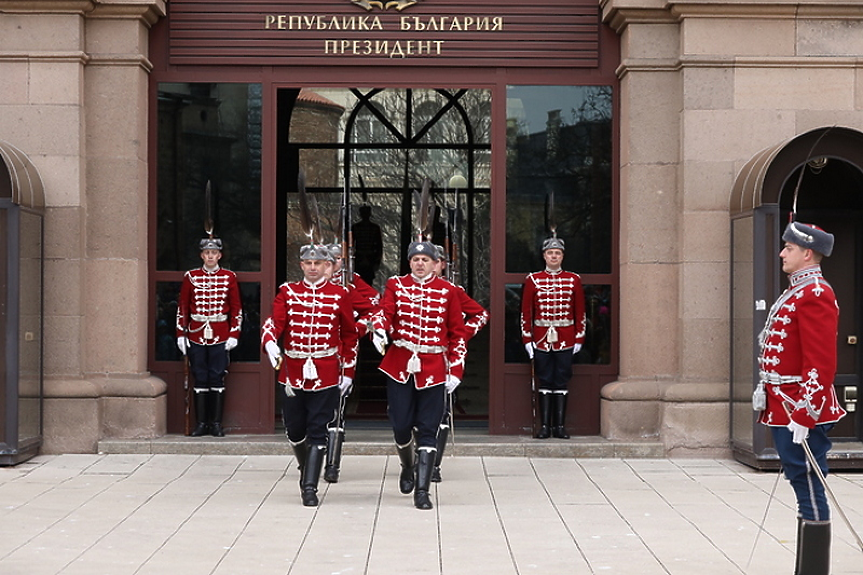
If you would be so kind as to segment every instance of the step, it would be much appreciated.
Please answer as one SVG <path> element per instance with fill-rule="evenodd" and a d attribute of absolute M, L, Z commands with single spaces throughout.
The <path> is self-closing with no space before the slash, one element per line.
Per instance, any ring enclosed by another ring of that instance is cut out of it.
<path fill-rule="evenodd" d="M 484 428 L 465 427 L 456 430 L 447 447 L 447 455 L 514 457 L 581 458 L 665 458 L 666 454 L 662 444 L 654 441 L 615 441 L 597 436 L 574 436 L 569 440 L 557 439 L 540 440 L 524 436 L 502 435 L 489 435 Z M 98 442 L 98 452 L 108 454 L 183 454 L 206 455 L 292 455 L 291 447 L 283 434 L 257 435 L 237 435 L 229 434 L 222 438 L 170 435 L 149 439 L 106 439 Z M 393 455 L 395 451 L 391 430 L 383 428 L 350 427 L 347 432 L 343 450 L 344 455 Z"/>

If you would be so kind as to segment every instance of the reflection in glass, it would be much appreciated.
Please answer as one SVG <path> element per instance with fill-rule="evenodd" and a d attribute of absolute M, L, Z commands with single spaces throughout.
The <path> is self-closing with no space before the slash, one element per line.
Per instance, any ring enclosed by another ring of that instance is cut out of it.
<path fill-rule="evenodd" d="M 157 361 L 178 361 L 183 357 L 177 346 L 176 328 L 177 302 L 182 282 L 156 282 L 156 311 L 155 348 Z"/>
<path fill-rule="evenodd" d="M 585 342 L 580 352 L 574 356 L 573 363 L 580 364 L 611 364 L 612 289 L 610 285 L 584 285 L 586 315 L 587 321 Z M 506 284 L 505 289 L 505 363 L 528 363 L 528 357 L 522 343 L 520 319 L 522 284 Z"/>
<path fill-rule="evenodd" d="M 183 271 L 200 265 L 198 243 L 204 235 L 205 189 L 209 181 L 212 189 L 212 209 L 216 236 L 223 239 L 225 259 L 235 271 L 260 271 L 260 227 L 261 133 L 261 86 L 257 84 L 199 83 L 163 83 L 159 85 L 158 116 L 158 197 L 156 266 L 158 270 Z"/>
<path fill-rule="evenodd" d="M 42 236 L 43 216 L 22 210 L 20 216 L 19 272 L 20 276 L 19 307 L 19 330 L 18 393 L 19 397 L 18 414 L 18 439 L 19 445 L 41 436 L 42 396 Z"/>
<path fill-rule="evenodd" d="M 307 192 L 315 197 L 324 241 L 333 242 L 340 238 L 341 206 L 344 189 L 349 189 L 352 212 L 346 219 L 351 227 L 359 223 L 364 210 L 380 239 L 380 249 L 364 246 L 360 233 L 353 236 L 358 273 L 365 273 L 376 290 L 382 290 L 388 277 L 407 273 L 406 246 L 415 238 L 418 213 L 413 194 L 429 179 L 435 211 L 431 234 L 433 243 L 450 246 L 451 268 L 458 270 L 457 282 L 484 307 L 489 307 L 491 175 L 491 92 L 487 90 L 447 89 L 367 89 L 304 88 L 279 90 L 279 131 L 276 138 L 281 144 L 277 177 L 280 198 L 284 198 L 286 215 L 280 232 L 285 250 L 278 263 L 280 280 L 297 281 L 301 276 L 297 261 L 300 246 L 309 241 L 301 232 L 296 174 L 303 170 Z M 459 389 L 456 410 L 461 417 L 486 417 L 488 412 L 489 326 L 469 343 L 465 379 Z M 359 362 L 357 379 L 367 382 L 360 393 L 351 397 L 366 409 L 375 402 L 373 384 L 377 371 L 375 362 Z M 366 254 L 371 254 L 376 265 L 362 266 Z"/>
<path fill-rule="evenodd" d="M 732 220 L 732 275 L 731 279 L 732 295 L 731 381 L 732 397 L 732 439 L 740 445 L 753 449 L 753 423 L 752 396 L 755 378 L 755 361 L 752 350 L 756 348 L 753 336 L 755 327 L 754 322 L 754 254 L 753 250 L 754 234 L 753 216 Z M 765 302 L 761 307 L 765 310 L 770 303 Z"/>
<path fill-rule="evenodd" d="M 176 326 L 177 301 L 182 283 L 164 281 L 156 283 L 156 316 L 155 339 L 156 361 L 180 361 L 182 356 L 177 346 Z M 231 361 L 256 362 L 260 361 L 260 305 L 261 293 L 260 284 L 256 282 L 239 282 L 244 315 L 241 333 L 237 347 L 230 352 Z"/>
<path fill-rule="evenodd" d="M 425 177 L 430 178 L 434 203 L 438 206 L 433 242 L 443 244 L 447 235 L 460 247 L 458 266 L 462 284 L 482 303 L 487 301 L 490 229 L 490 91 L 453 89 L 354 89 L 312 88 L 300 90 L 293 102 L 288 133 L 280 138 L 289 140 L 305 178 L 307 191 L 314 194 L 324 241 L 336 241 L 339 237 L 340 211 L 346 173 L 350 175 L 351 223 L 360 221 L 359 207 L 369 207 L 372 222 L 379 226 L 384 250 L 372 284 L 380 290 L 388 277 L 406 272 L 405 250 L 413 237 L 417 216 L 412 192 L 421 188 Z M 287 247 L 283 264 L 289 282 L 299 279 L 297 256 L 300 246 L 309 240 L 300 232 L 298 203 L 292 176 L 287 176 Z M 464 183 L 457 194 L 450 183 L 455 175 L 464 177 Z"/>
<path fill-rule="evenodd" d="M 351 188 L 390 188 L 400 190 L 420 186 L 427 176 L 436 188 L 445 188 L 453 175 L 471 176 L 473 188 L 490 187 L 490 116 L 491 96 L 489 90 L 435 89 L 352 89 L 313 88 L 301 90 L 296 98 L 290 124 L 290 143 L 300 149 L 300 164 L 305 172 L 308 187 L 343 187 L 343 155 L 334 160 L 320 150 L 339 144 L 339 154 L 350 153 Z"/>
<path fill-rule="evenodd" d="M 7 325 L 11 318 L 9 317 L 12 310 L 7 309 L 10 296 L 9 292 L 10 288 L 8 274 L 9 268 L 8 261 L 13 256 L 9 252 L 7 238 L 9 233 L 8 226 L 9 209 L 2 209 L 5 204 L 9 206 L 8 202 L 0 202 L 0 238 L 4 239 L 0 249 L 0 349 L 4 350 L 4 364 L 6 360 L 6 352 L 8 343 L 6 339 L 7 335 Z M 0 444 L 7 443 L 10 439 L 6 437 L 7 423 L 7 385 L 11 384 L 10 378 L 14 377 L 9 365 L 1 365 L 0 370 Z"/>
<path fill-rule="evenodd" d="M 509 86 L 507 90 L 507 248 L 506 272 L 527 273 L 542 266 L 540 248 L 542 240 L 550 235 L 550 227 L 556 226 L 558 235 L 567 242 L 565 268 L 582 273 L 610 273 L 612 258 L 612 91 L 610 86 Z M 552 221 L 547 221 L 546 207 L 553 195 Z"/>

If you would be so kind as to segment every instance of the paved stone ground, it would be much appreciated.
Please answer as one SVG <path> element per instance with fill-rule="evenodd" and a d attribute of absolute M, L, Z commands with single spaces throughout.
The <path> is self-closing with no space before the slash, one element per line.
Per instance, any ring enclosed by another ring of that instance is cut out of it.
<path fill-rule="evenodd" d="M 434 486 L 434 510 L 414 510 L 411 497 L 397 492 L 398 462 L 394 455 L 345 456 L 339 484 L 321 483 L 321 506 L 305 509 L 300 502 L 297 471 L 293 459 L 284 455 L 42 455 L 15 467 L 0 468 L 0 572 L 4 575 L 139 575 L 402 574 L 665 574 L 698 575 L 746 573 L 793 574 L 795 519 L 791 489 L 783 478 L 778 484 L 750 566 L 746 566 L 777 474 L 759 472 L 730 460 L 595 459 L 468 456 L 448 457 L 443 464 L 444 481 Z M 834 517 L 833 575 L 863 574 L 863 554 L 839 516 Z M 830 476 L 831 486 L 858 532 L 863 531 L 863 474 L 839 473 Z"/>

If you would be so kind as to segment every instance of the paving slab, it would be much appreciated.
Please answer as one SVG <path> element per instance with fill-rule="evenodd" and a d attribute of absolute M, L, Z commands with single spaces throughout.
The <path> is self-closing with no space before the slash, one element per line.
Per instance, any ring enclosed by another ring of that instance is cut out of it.
<path fill-rule="evenodd" d="M 538 573 L 673 575 L 793 573 L 796 526 L 793 494 L 785 479 L 723 459 L 595 458 L 455 455 L 444 458 L 441 483 L 432 485 L 434 510 L 415 510 L 411 496 L 398 493 L 399 459 L 394 455 L 344 455 L 339 483 L 320 483 L 320 507 L 306 508 L 301 505 L 296 462 L 291 455 L 222 454 L 156 453 L 39 456 L 18 466 L 0 468 L 0 572 L 4 575 L 160 575 L 345 574 L 520 575 Z M 828 478 L 855 530 L 863 533 L 863 475 L 853 472 L 832 473 Z M 834 516 L 832 575 L 863 574 L 863 555 L 846 525 Z"/>

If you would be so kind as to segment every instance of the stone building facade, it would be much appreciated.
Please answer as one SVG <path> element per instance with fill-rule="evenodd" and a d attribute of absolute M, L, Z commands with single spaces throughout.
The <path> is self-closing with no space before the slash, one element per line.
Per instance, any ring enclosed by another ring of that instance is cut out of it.
<path fill-rule="evenodd" d="M 731 300 L 728 292 L 731 258 L 729 201 L 739 173 L 754 155 L 813 130 L 834 126 L 863 133 L 863 14 L 857 2 L 822 0 L 597 0 L 601 21 L 617 35 L 620 49 L 616 127 L 619 144 L 617 254 L 619 280 L 618 377 L 601 391 L 601 435 L 612 440 L 651 439 L 661 441 L 670 456 L 729 455 L 730 406 Z M 150 374 L 148 262 L 154 249 L 148 209 L 153 114 L 149 51 L 151 28 L 166 16 L 171 4 L 160 0 L 59 0 L 48 2 L 0 1 L 0 138 L 22 149 L 38 169 L 45 185 L 44 453 L 94 452 L 101 438 L 157 437 L 167 432 L 167 383 Z"/>

